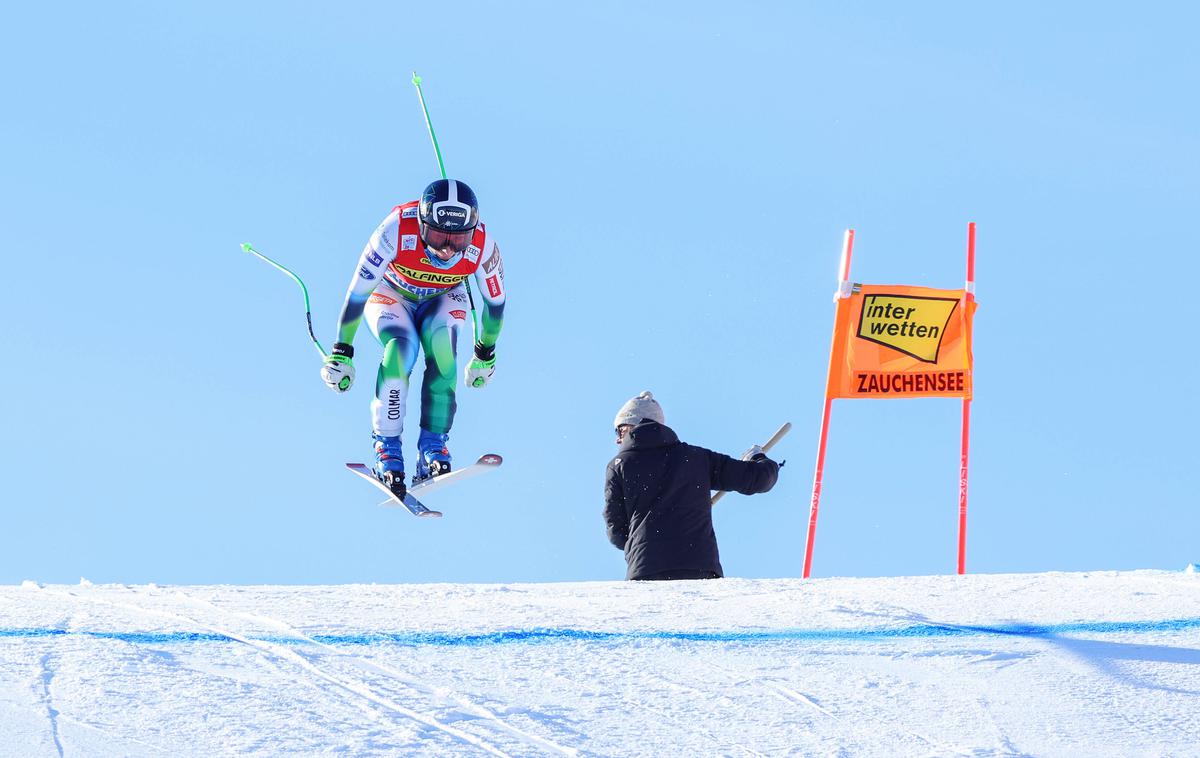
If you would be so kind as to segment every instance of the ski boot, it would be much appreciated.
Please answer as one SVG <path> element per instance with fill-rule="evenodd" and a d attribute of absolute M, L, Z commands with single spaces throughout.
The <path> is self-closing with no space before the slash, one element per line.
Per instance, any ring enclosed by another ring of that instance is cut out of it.
<path fill-rule="evenodd" d="M 404 466 L 400 436 L 382 436 L 374 434 L 376 461 L 374 468 L 374 473 L 393 493 L 397 498 L 403 500 L 406 493 Z"/>
<path fill-rule="evenodd" d="M 429 478 L 438 476 L 448 473 L 451 469 L 451 456 L 446 446 L 449 434 L 437 434 L 421 429 L 418 441 L 418 457 L 417 472 L 412 479 L 414 484 Z"/>

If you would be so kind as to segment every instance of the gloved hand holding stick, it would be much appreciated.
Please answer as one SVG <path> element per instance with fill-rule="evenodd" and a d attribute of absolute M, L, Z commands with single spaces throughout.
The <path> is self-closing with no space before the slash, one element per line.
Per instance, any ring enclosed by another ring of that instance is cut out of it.
<path fill-rule="evenodd" d="M 784 436 L 791 430 L 791 422 L 785 422 L 766 443 L 761 446 L 754 446 L 743 455 L 743 460 L 752 460 L 755 455 L 764 454 L 769 451 Z M 711 505 L 715 505 L 726 493 L 725 491 L 719 491 L 711 498 Z"/>

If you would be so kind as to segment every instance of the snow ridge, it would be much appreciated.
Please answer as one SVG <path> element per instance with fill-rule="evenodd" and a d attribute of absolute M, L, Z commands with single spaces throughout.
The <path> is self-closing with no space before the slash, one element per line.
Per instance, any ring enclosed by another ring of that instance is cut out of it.
<path fill-rule="evenodd" d="M 358 634 L 277 635 L 251 636 L 244 639 L 279 645 L 367 646 L 384 644 L 440 646 L 444 647 L 565 642 L 626 642 L 642 640 L 671 640 L 695 642 L 724 642 L 747 643 L 790 641 L 881 640 L 900 638 L 918 638 L 1001 635 L 1032 637 L 1045 637 L 1074 633 L 1158 633 L 1200 629 L 1200 617 L 1149 621 L 1088 621 L 1047 625 L 1001 624 L 986 626 L 969 626 L 931 623 L 892 628 L 834 629 L 792 629 L 753 631 L 727 630 L 691 631 L 604 631 L 568 628 L 540 628 L 509 630 L 477 634 L 421 632 L 369 632 Z M 0 629 L 0 637 L 40 637 L 73 635 L 115 640 L 137 644 L 155 644 L 244 641 L 242 637 L 220 632 L 162 632 L 65 630 L 64 629 Z"/>
<path fill-rule="evenodd" d="M 19 755 L 309 754 L 336 752 L 358 755 L 768 755 L 791 754 L 928 755 L 1190 754 L 1200 737 L 1200 578 L 1181 572 L 1105 572 L 1081 574 L 811 580 L 725 580 L 709 582 L 295 587 L 176 587 L 104 585 L 0 587 L 0 727 L 6 751 Z"/>

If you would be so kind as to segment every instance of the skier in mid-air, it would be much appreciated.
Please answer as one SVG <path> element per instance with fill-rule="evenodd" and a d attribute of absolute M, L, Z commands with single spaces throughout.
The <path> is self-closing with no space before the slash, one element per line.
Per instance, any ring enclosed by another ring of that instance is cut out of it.
<path fill-rule="evenodd" d="M 479 220 L 476 194 L 463 181 L 440 179 L 427 186 L 421 198 L 395 207 L 375 230 L 360 257 L 338 321 L 336 343 L 321 371 L 322 379 L 337 392 L 346 392 L 354 380 L 353 340 L 362 318 L 384 348 L 371 409 L 376 475 L 401 500 L 407 491 L 401 442 L 409 377 L 416 363 L 418 349 L 423 350 L 426 364 L 422 386 L 420 426 L 414 482 L 451 471 L 451 457 L 447 445 L 456 410 L 455 388 L 457 337 L 471 307 L 464 281 L 473 274 L 483 303 L 479 328 L 474 324 L 474 353 L 463 374 L 467 387 L 485 387 L 495 370 L 495 347 L 501 328 L 505 300 L 503 264 L 497 244 Z"/>

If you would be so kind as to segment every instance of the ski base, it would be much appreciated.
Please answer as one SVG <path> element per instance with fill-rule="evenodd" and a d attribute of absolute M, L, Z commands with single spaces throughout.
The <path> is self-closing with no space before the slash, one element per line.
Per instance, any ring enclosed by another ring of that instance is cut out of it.
<path fill-rule="evenodd" d="M 371 468 L 361 463 L 345 463 L 347 469 L 370 482 L 387 495 L 392 504 L 401 505 L 414 515 L 420 517 L 440 517 L 444 515 L 439 511 L 430 509 L 422 503 L 410 492 L 406 492 L 405 497 L 401 500 L 377 477 Z"/>

